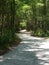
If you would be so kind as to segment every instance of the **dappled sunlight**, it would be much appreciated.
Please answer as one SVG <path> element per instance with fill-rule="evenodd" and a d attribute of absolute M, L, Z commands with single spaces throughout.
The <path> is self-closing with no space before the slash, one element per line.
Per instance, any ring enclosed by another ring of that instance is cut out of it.
<path fill-rule="evenodd" d="M 29 35 L 31 34 L 25 34 L 27 33 L 23 34 L 25 33 L 21 34 L 18 34 L 18 36 L 23 40 L 24 40 L 28 41 L 26 40 L 30 41 L 34 42 L 32 41 L 38 42 L 36 41 L 41 42 L 39 41 L 44 42 L 45 41 L 44 38 L 37 37 L 33 37 Z"/>
<path fill-rule="evenodd" d="M 47 65 L 45 64 L 49 65 L 49 51 L 48 53 L 49 49 L 49 39 L 46 39 L 38 37 L 33 37 L 29 35 L 25 34 L 22 34 L 22 39 L 24 40 L 20 43 L 23 44 L 25 46 L 22 50 L 22 51 L 27 52 L 35 52 L 35 55 L 38 59 L 39 65 Z"/>
<path fill-rule="evenodd" d="M 26 32 L 26 30 L 20 30 L 20 32 Z"/>
<path fill-rule="evenodd" d="M 24 65 L 47 65 L 45 64 L 49 65 L 49 49 L 48 44 L 49 46 L 48 42 L 49 44 L 49 39 L 39 38 L 41 37 L 37 38 L 39 37 L 33 37 L 29 35 L 31 34 L 20 34 L 22 33 L 18 34 L 18 35 L 22 40 L 18 46 L 17 47 L 13 47 L 11 51 L 8 53 L 2 56 L 0 56 L 1 60 L 0 58 L 1 65 L 2 64 L 6 62 L 6 65 L 10 64 L 14 65 L 12 64 L 21 65 L 19 64 Z M 46 47 L 45 48 L 45 46 L 46 46 Z"/>
<path fill-rule="evenodd" d="M 36 52 L 36 56 L 37 56 L 40 62 L 40 64 L 47 65 L 49 65 L 49 50 L 48 52 L 49 49 L 43 49 L 42 51 L 38 51 Z"/>
<path fill-rule="evenodd" d="M 49 38 L 48 40 L 49 36 L 49 0 L 0 0 L 0 65 L 49 65 Z"/>
<path fill-rule="evenodd" d="M 43 65 L 49 65 L 48 63 L 41 62 L 40 64 Z"/>
<path fill-rule="evenodd" d="M 49 49 L 49 39 L 45 39 L 47 40 L 41 44 L 43 44 L 44 45 L 40 45 L 39 49 L 40 48 L 48 49 L 47 48 Z"/>
<path fill-rule="evenodd" d="M 34 52 L 32 51 L 37 51 L 39 49 L 25 49 L 21 51 L 29 51 Z M 41 49 L 40 48 L 40 50 L 41 50 Z"/>
<path fill-rule="evenodd" d="M 39 63 L 36 60 L 38 60 L 38 58 L 36 57 L 34 52 L 29 52 L 28 51 L 26 52 L 26 51 L 20 51 L 20 52 L 17 52 L 13 54 L 10 54 L 10 53 L 3 56 L 3 59 L 4 61 L 3 60 L 1 64 L 6 62 L 6 65 L 8 63 L 8 64 L 11 63 L 13 65 L 13 63 L 16 63 L 17 64 L 18 63 L 18 64 L 23 64 L 23 65 L 26 65 L 27 64 L 27 65 L 30 65 L 31 64 L 31 65 L 34 64 L 35 65 L 37 63 L 37 65 L 39 65 Z M 13 53 L 14 51 L 12 53 Z M 10 55 L 9 54 L 10 54 Z"/>
<path fill-rule="evenodd" d="M 44 4 L 42 3 L 37 3 L 37 6 L 44 6 Z"/>
<path fill-rule="evenodd" d="M 0 56 L 0 62 L 1 62 L 5 61 L 3 60 L 3 56 Z"/>

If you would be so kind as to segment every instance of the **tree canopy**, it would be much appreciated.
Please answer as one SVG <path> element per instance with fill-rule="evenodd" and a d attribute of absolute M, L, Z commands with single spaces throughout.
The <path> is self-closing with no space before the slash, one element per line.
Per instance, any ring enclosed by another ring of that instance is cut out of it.
<path fill-rule="evenodd" d="M 11 39 L 13 42 L 15 34 L 15 33 L 22 29 L 26 29 L 30 31 L 32 31 L 32 35 L 37 36 L 49 36 L 49 0 L 0 0 L 0 41 L 2 46 L 3 42 L 6 42 L 6 44 L 8 40 L 10 43 Z"/>

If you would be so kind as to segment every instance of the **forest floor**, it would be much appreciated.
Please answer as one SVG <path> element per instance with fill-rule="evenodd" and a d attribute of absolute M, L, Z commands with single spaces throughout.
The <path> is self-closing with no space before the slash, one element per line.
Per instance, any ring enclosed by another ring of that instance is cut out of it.
<path fill-rule="evenodd" d="M 30 36 L 30 31 L 28 34 L 25 30 L 23 31 L 19 31 L 22 32 L 17 34 L 22 40 L 19 45 L 12 48 L 12 50 L 5 54 L 0 56 L 0 65 L 49 65 L 49 39 L 38 37 L 36 37 Z"/>

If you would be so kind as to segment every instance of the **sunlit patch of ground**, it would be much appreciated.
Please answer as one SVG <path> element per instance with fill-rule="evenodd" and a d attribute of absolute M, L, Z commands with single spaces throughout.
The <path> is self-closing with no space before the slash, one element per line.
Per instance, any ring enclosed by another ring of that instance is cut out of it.
<path fill-rule="evenodd" d="M 11 51 L 8 53 L 2 56 L 0 56 L 0 65 L 49 65 L 49 39 L 46 39 L 38 37 L 33 37 L 29 35 L 31 34 L 25 34 L 27 33 L 23 34 L 21 33 L 17 35 L 22 39 L 21 44 L 16 47 L 13 47 L 12 51 Z"/>
<path fill-rule="evenodd" d="M 27 45 L 28 43 L 28 47 L 26 47 L 21 51 L 25 51 L 34 52 L 36 53 L 36 57 L 38 57 L 39 61 L 40 64 L 45 65 L 49 65 L 49 39 L 46 39 L 37 37 L 33 37 L 29 35 L 29 37 L 27 34 L 23 34 L 22 37 L 20 34 L 20 37 L 24 40 L 20 43 L 22 44 L 26 44 Z"/>
<path fill-rule="evenodd" d="M 49 49 L 49 39 L 47 39 L 46 42 L 41 43 L 44 44 L 40 46 L 40 48 Z"/>
<path fill-rule="evenodd" d="M 19 32 L 26 32 L 26 30 L 22 30 Z"/>

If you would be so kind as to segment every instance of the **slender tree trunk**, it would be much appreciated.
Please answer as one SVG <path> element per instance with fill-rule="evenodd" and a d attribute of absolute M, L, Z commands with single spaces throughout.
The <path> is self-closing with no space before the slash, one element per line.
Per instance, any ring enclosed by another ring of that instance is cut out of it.
<path fill-rule="evenodd" d="M 46 0 L 43 0 L 44 6 L 43 14 L 44 13 L 43 15 L 43 19 L 44 29 L 45 34 L 47 30 L 46 27 L 46 12 L 47 14 L 46 5 Z"/>
<path fill-rule="evenodd" d="M 14 26 L 15 18 L 15 0 L 12 0 L 11 5 L 11 30 L 12 36 L 14 36 L 15 30 Z"/>

